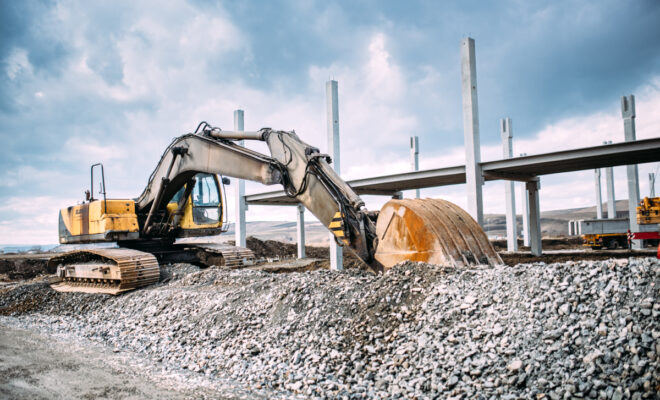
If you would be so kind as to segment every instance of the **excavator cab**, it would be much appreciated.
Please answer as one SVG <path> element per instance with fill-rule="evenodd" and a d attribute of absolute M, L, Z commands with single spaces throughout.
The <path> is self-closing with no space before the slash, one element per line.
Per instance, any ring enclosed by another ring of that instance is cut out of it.
<path fill-rule="evenodd" d="M 189 183 L 181 187 L 168 203 L 167 208 L 170 217 L 170 221 L 176 225 L 178 221 L 179 232 L 176 236 L 183 237 L 214 235 L 226 231 L 224 207 L 224 183 L 225 179 L 221 179 L 218 175 L 205 173 L 197 173 Z M 177 211 L 183 203 L 182 218 L 176 219 Z M 186 191 L 190 193 L 184 201 Z M 193 186 L 188 189 L 188 185 Z"/>

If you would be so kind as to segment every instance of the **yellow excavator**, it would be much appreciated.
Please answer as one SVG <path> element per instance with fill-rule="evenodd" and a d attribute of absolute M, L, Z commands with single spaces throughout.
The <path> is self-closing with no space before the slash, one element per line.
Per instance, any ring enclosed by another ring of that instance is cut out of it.
<path fill-rule="evenodd" d="M 230 177 L 260 182 L 267 185 L 282 184 L 287 195 L 297 200 L 333 233 L 338 244 L 351 251 L 376 273 L 408 260 L 461 267 L 478 264 L 502 264 L 501 260 L 482 229 L 468 213 L 452 203 L 437 199 L 415 199 L 389 200 L 378 213 L 369 212 L 361 199 L 346 182 L 342 180 L 330 166 L 330 157 L 302 141 L 296 133 L 265 128 L 258 131 L 224 131 L 202 121 L 194 132 L 177 137 L 166 149 L 141 195 L 135 199 L 106 199 L 103 165 L 92 165 L 92 188 L 95 167 L 100 166 L 102 199 L 96 199 L 89 190 L 83 204 L 61 209 L 59 217 L 59 237 L 62 244 L 81 244 L 97 242 L 116 242 L 118 247 L 76 250 L 53 257 L 48 264 L 60 280 L 52 285 L 57 290 L 116 294 L 157 282 L 159 278 L 159 262 L 182 261 L 203 257 L 207 265 L 240 265 L 253 263 L 254 256 L 249 249 L 219 244 L 175 244 L 176 238 L 215 235 L 225 231 L 223 186 Z M 267 156 L 237 144 L 241 140 L 265 141 L 271 154 Z"/>

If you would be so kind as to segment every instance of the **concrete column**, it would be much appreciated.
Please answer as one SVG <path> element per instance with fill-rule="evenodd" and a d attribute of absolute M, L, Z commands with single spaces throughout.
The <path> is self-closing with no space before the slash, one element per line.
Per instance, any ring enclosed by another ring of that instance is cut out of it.
<path fill-rule="evenodd" d="M 523 246 L 529 246 L 529 231 L 530 227 L 529 220 L 529 202 L 528 197 L 526 193 L 526 183 L 522 182 L 520 185 L 520 195 L 522 206 L 522 213 L 521 211 L 522 218 L 522 222 Z M 520 156 L 523 157 L 527 155 L 526 153 L 521 153 Z"/>
<path fill-rule="evenodd" d="M 418 136 L 411 136 L 410 139 L 411 166 L 412 171 L 419 171 L 419 141 Z M 420 189 L 415 189 L 415 198 L 420 199 Z"/>
<path fill-rule="evenodd" d="M 607 205 L 608 219 L 616 218 L 616 204 L 614 186 L 613 169 L 614 168 L 610 167 L 605 168 L 606 178 L 607 201 Z"/>
<path fill-rule="evenodd" d="M 653 198 L 654 196 L 655 198 L 655 173 L 649 173 L 649 197 Z"/>
<path fill-rule="evenodd" d="M 595 179 L 596 199 L 596 207 L 597 219 L 602 219 L 603 217 L 602 201 L 601 178 L 601 174 L 600 169 L 594 169 L 595 175 L 594 174 Z"/>
<path fill-rule="evenodd" d="M 339 134 L 338 111 L 338 86 L 337 81 L 331 80 L 326 82 L 326 96 L 327 128 L 328 153 L 332 158 L 332 165 L 337 174 L 340 175 L 340 151 Z M 330 243 L 330 255 L 331 269 L 336 270 L 343 270 L 343 256 L 342 247 L 337 244 L 333 233 L 329 233 Z"/>
<path fill-rule="evenodd" d="M 539 197 L 540 181 L 533 181 L 529 182 L 526 182 L 527 196 L 529 204 L 529 210 L 530 238 L 529 237 L 531 253 L 536 256 L 540 256 L 542 253 L 541 228 L 540 217 L 540 206 Z"/>
<path fill-rule="evenodd" d="M 478 112 L 477 85 L 475 46 L 474 38 L 466 38 L 461 41 L 461 62 L 462 84 L 464 139 L 466 158 L 466 178 L 468 202 L 467 206 L 469 214 L 483 227 L 483 208 L 482 191 L 483 179 L 480 166 L 480 142 Z"/>
<path fill-rule="evenodd" d="M 568 227 L 568 236 L 572 236 L 575 234 L 574 231 L 574 220 L 569 220 L 567 225 Z"/>
<path fill-rule="evenodd" d="M 235 221 L 235 240 L 236 246 L 246 247 L 246 216 L 247 204 L 245 201 L 245 182 L 241 179 L 235 179 L 235 214 L 236 212 Z M 234 131 L 244 131 L 244 111 L 239 109 L 234 111 Z M 242 146 L 244 141 L 237 141 L 236 143 Z"/>
<path fill-rule="evenodd" d="M 507 247 L 507 251 L 518 251 L 516 214 L 515 205 L 515 185 L 514 181 L 504 181 L 505 191 L 506 217 Z M 506 118 L 501 120 L 501 134 L 503 149 L 503 158 L 513 158 L 512 137 L 512 133 L 511 118 Z"/>
<path fill-rule="evenodd" d="M 639 232 L 639 226 L 636 217 L 636 208 L 640 201 L 640 197 L 638 173 L 638 165 L 627 165 L 628 203 L 629 226 L 630 232 Z M 630 95 L 621 97 L 621 109 L 624 122 L 624 128 L 625 142 L 636 141 L 635 122 L 636 115 L 635 110 L 635 100 L 634 95 Z M 642 248 L 643 243 L 639 240 L 632 240 L 632 247 L 637 249 Z"/>
<path fill-rule="evenodd" d="M 305 238 L 304 215 L 305 207 L 299 203 L 296 208 L 297 212 L 297 216 L 296 220 L 297 222 L 296 226 L 297 240 L 297 258 L 306 258 L 305 249 Z"/>

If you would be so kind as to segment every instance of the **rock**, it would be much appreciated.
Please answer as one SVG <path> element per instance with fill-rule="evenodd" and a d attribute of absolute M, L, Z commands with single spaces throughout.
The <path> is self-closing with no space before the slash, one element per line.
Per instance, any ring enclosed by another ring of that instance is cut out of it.
<path fill-rule="evenodd" d="M 509 363 L 507 367 L 509 371 L 514 372 L 518 371 L 523 365 L 522 361 L 518 359 L 515 359 Z"/>
<path fill-rule="evenodd" d="M 583 357 L 583 362 L 586 364 L 594 362 L 597 359 L 602 356 L 602 354 L 599 350 L 595 350 Z"/>
<path fill-rule="evenodd" d="M 0 314 L 7 309 L 18 310 L 11 316 L 0 315 L 0 324 L 39 330 L 71 343 L 84 339 L 120 352 L 127 361 L 152 360 L 180 384 L 203 388 L 232 382 L 231 398 L 333 398 L 344 399 L 409 398 L 585 398 L 651 398 L 660 348 L 660 334 L 654 312 L 660 312 L 660 306 L 654 301 L 660 282 L 660 265 L 657 260 L 636 258 L 621 262 L 612 260 L 453 269 L 417 263 L 404 263 L 378 275 L 356 270 L 272 274 L 248 269 L 169 267 L 168 281 L 113 298 L 77 293 L 55 293 L 44 284 L 28 283 L 0 292 Z M 246 389 L 244 397 L 233 393 Z M 20 308 L 33 303 L 32 310 Z"/>

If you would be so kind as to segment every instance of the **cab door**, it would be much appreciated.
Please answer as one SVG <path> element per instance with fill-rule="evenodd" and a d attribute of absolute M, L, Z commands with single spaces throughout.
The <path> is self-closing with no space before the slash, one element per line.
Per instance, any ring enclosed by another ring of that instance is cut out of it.
<path fill-rule="evenodd" d="M 219 188 L 219 183 L 216 175 L 208 174 L 197 174 L 195 177 L 195 185 L 191 194 L 192 200 L 192 218 L 195 225 L 200 227 L 215 226 L 222 223 L 222 213 L 221 194 Z"/>
<path fill-rule="evenodd" d="M 203 173 L 199 173 L 195 175 L 193 180 L 194 184 L 190 195 L 186 201 L 182 218 L 178 226 L 181 230 L 177 237 L 193 236 L 213 235 L 226 231 L 223 225 L 224 219 L 223 195 L 222 184 L 217 175 Z M 181 199 L 185 192 L 185 185 L 173 196 L 167 206 L 171 222 Z"/>

